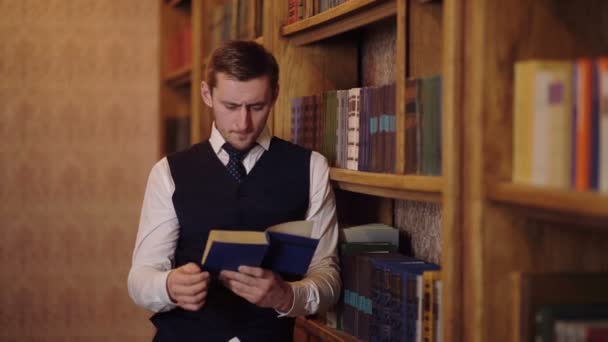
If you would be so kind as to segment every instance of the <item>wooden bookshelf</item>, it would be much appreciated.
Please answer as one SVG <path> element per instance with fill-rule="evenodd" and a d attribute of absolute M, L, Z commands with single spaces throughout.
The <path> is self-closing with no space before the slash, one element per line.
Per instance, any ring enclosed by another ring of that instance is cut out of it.
<path fill-rule="evenodd" d="M 418 0 L 350 0 L 339 6 L 287 26 L 288 2 L 284 0 L 264 0 L 263 45 L 276 55 L 281 69 L 279 97 L 267 125 L 275 136 L 291 140 L 291 98 L 333 90 L 375 85 L 388 80 L 396 83 L 397 94 L 404 94 L 407 78 L 442 74 L 442 177 L 403 175 L 405 130 L 397 131 L 397 174 L 368 173 L 331 168 L 330 180 L 340 190 L 340 200 L 365 197 L 374 203 L 366 207 L 389 225 L 394 215 L 394 199 L 441 202 L 442 332 L 444 342 L 519 341 L 523 312 L 509 303 L 515 302 L 519 290 L 509 278 L 514 273 L 537 272 L 608 271 L 608 232 L 604 229 L 571 229 L 573 217 L 578 227 L 604 225 L 608 218 L 608 197 L 602 194 L 555 190 L 511 183 L 513 134 L 513 67 L 516 62 L 528 59 L 571 59 L 581 56 L 608 55 L 608 31 L 603 30 L 608 3 L 602 0 L 562 1 L 445 0 L 422 3 Z M 203 58 L 211 52 L 208 24 L 213 7 L 222 1 L 191 0 L 194 36 L 196 48 L 189 93 L 169 85 L 165 74 L 160 76 L 163 102 L 161 110 L 185 106 L 199 119 L 197 140 L 206 138 L 212 121 L 211 113 L 201 105 L 198 87 L 203 77 Z M 390 65 L 366 65 L 361 53 L 366 31 L 391 26 L 395 47 L 394 55 L 372 61 L 390 60 Z M 298 319 L 301 335 L 297 341 L 317 341 L 336 333 L 317 322 Z M 405 127 L 405 96 L 398 96 L 396 105 L 397 127 Z M 368 70 L 388 69 L 389 77 L 367 79 Z"/>
<path fill-rule="evenodd" d="M 344 190 L 372 195 L 374 196 L 390 198 L 423 201 L 440 202 L 443 183 L 441 177 L 410 175 L 403 175 L 379 173 L 363 172 L 349 170 L 337 168 L 331 168 L 330 173 L 330 178 L 334 183 L 336 187 Z"/>
<path fill-rule="evenodd" d="M 329 327 L 322 322 L 311 318 L 298 317 L 296 320 L 296 326 L 294 332 L 294 341 L 313 341 L 336 342 L 361 342 L 360 340 L 350 335 L 338 330 Z"/>
<path fill-rule="evenodd" d="M 164 80 L 168 85 L 172 87 L 187 86 L 190 84 L 192 72 L 192 65 L 188 65 L 168 73 L 164 76 Z"/>
<path fill-rule="evenodd" d="M 307 44 L 327 38 L 344 32 L 351 31 L 355 29 L 397 14 L 396 1 L 362 0 L 349 0 L 349 1 L 306 19 L 282 27 L 281 32 L 283 36 L 288 37 L 297 45 Z"/>
<path fill-rule="evenodd" d="M 569 190 L 550 189 L 531 185 L 527 185 L 508 183 L 498 183 L 488 186 L 487 193 L 488 198 L 497 202 L 510 204 L 518 206 L 539 208 L 553 211 L 561 214 L 581 216 L 591 216 L 597 219 L 604 220 L 608 220 L 608 194 L 592 192 L 580 192 Z"/>

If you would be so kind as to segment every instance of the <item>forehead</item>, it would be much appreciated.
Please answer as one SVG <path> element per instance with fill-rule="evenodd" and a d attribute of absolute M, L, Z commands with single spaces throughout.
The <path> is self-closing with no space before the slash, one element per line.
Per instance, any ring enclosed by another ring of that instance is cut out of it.
<path fill-rule="evenodd" d="M 213 94 L 219 96 L 220 100 L 238 103 L 244 102 L 259 101 L 265 100 L 270 93 L 270 81 L 268 76 L 263 76 L 244 81 L 240 81 L 230 77 L 223 73 L 218 73 L 216 86 Z"/>

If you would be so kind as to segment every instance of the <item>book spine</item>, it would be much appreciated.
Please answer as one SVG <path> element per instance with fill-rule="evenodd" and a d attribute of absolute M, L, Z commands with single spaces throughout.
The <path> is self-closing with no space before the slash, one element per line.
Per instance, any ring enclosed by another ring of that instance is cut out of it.
<path fill-rule="evenodd" d="M 598 94 L 599 100 L 599 149 L 598 153 L 599 157 L 599 172 L 598 176 L 599 180 L 599 191 L 608 192 L 608 57 L 603 57 L 598 60 L 598 86 L 599 90 Z"/>

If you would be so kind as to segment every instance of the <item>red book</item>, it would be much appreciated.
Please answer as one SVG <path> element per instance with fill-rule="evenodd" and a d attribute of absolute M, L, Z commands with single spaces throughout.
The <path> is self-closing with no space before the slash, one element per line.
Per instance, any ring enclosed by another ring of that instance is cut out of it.
<path fill-rule="evenodd" d="M 588 191 L 590 186 L 591 138 L 591 106 L 592 60 L 585 58 L 580 58 L 575 63 L 575 98 L 576 104 L 575 108 L 574 123 L 575 127 L 574 138 L 575 159 L 572 161 L 575 163 L 574 172 L 574 188 L 579 191 Z"/>

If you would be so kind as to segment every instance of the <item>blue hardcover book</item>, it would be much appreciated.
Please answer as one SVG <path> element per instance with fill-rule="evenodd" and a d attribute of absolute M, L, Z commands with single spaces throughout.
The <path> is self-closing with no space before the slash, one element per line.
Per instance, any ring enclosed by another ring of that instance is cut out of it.
<path fill-rule="evenodd" d="M 307 221 L 294 221 L 272 226 L 263 231 L 211 230 L 203 253 L 202 262 L 203 269 L 215 273 L 224 270 L 236 271 L 240 265 L 268 268 L 278 273 L 300 276 L 306 274 L 319 240 L 311 237 L 313 222 Z"/>
<path fill-rule="evenodd" d="M 393 318 L 401 322 L 392 322 L 395 329 L 391 334 L 393 336 L 398 336 L 398 341 L 405 342 L 412 342 L 416 340 L 416 321 L 418 318 L 418 311 L 419 299 L 417 296 L 417 284 L 416 277 L 426 271 L 440 270 L 438 265 L 432 263 L 422 262 L 415 263 L 416 262 L 387 262 L 385 267 L 389 268 L 391 273 L 391 278 L 395 279 L 394 284 L 401 286 L 400 290 L 391 292 L 393 295 L 400 294 L 401 298 L 392 298 Z"/>

